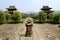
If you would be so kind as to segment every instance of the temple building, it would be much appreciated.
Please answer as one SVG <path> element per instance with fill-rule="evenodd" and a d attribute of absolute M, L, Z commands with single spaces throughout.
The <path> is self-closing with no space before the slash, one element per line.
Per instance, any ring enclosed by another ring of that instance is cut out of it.
<path fill-rule="evenodd" d="M 14 7 L 16 6 L 9 6 L 9 8 L 6 8 L 10 14 L 13 14 L 13 11 L 18 10 Z"/>
<path fill-rule="evenodd" d="M 48 13 L 55 12 L 50 10 L 50 9 L 53 9 L 47 6 L 44 6 L 40 9 L 47 13 Z"/>
<path fill-rule="evenodd" d="M 44 6 L 40 9 L 43 10 L 46 14 L 47 12 L 47 19 L 49 15 L 51 12 L 55 12 L 50 10 L 53 9 L 48 6 Z"/>

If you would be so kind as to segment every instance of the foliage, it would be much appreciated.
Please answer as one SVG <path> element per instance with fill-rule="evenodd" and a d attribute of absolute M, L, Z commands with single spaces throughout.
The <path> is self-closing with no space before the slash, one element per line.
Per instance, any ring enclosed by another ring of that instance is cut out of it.
<path fill-rule="evenodd" d="M 51 23 L 53 20 L 53 15 L 54 17 L 53 13 L 49 13 L 48 17 L 47 15 L 48 19 L 47 17 L 47 22 Z"/>
<path fill-rule="evenodd" d="M 22 21 L 23 18 L 23 20 L 27 17 L 24 15 L 25 14 L 18 11 L 14 11 L 13 14 L 10 14 L 8 11 L 4 13 L 1 9 L 0 11 L 0 24 L 7 22 L 7 23 L 12 22 L 18 22 Z M 45 11 L 40 11 L 40 12 L 32 15 L 32 18 L 38 22 L 45 23 L 45 22 L 49 22 L 52 23 L 50 22 L 55 23 L 60 23 L 60 13 L 49 13 L 48 18 L 47 20 L 47 13 L 43 12 Z"/>
<path fill-rule="evenodd" d="M 25 13 L 21 13 L 23 19 L 24 19 L 27 17 L 23 14 Z"/>
<path fill-rule="evenodd" d="M 60 13 L 56 14 L 54 14 L 53 21 L 53 23 L 60 23 Z"/>
<path fill-rule="evenodd" d="M 5 22 L 4 20 L 5 18 L 4 19 L 4 15 L 3 11 L 0 10 L 0 24 L 1 24 Z"/>
<path fill-rule="evenodd" d="M 22 17 L 21 13 L 17 11 L 13 11 L 15 12 L 13 13 L 11 19 L 12 17 L 13 22 L 20 22 L 20 21 Z"/>
<path fill-rule="evenodd" d="M 6 21 L 4 22 L 10 22 L 11 20 L 11 13 L 10 15 L 7 11 L 5 14 L 5 19 Z"/>
<path fill-rule="evenodd" d="M 38 12 L 37 14 L 33 14 L 32 17 L 33 19 L 37 20 L 38 18 Z"/>
<path fill-rule="evenodd" d="M 47 15 L 44 11 L 40 11 L 42 12 L 39 12 L 39 17 L 38 18 L 39 22 L 43 22 L 42 23 L 46 22 L 46 19 Z"/>
<path fill-rule="evenodd" d="M 38 21 L 44 23 L 44 22 L 53 23 L 60 23 L 60 13 L 49 13 L 49 15 L 46 15 L 48 14 L 43 11 L 40 11 L 38 15 L 38 13 L 33 15 L 32 18 L 36 20 L 40 20 Z M 47 17 L 48 17 L 48 18 L 47 19 Z"/>

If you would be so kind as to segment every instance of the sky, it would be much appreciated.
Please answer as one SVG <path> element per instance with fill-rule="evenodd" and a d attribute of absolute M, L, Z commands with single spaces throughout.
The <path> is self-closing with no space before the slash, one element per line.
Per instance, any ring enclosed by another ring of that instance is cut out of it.
<path fill-rule="evenodd" d="M 6 7 L 7 8 L 10 6 L 15 6 L 19 11 L 24 12 L 39 12 L 42 7 L 44 6 L 48 6 L 52 8 L 52 10 L 60 10 L 60 0 L 0 0 L 0 9 L 4 11 L 6 11 Z"/>

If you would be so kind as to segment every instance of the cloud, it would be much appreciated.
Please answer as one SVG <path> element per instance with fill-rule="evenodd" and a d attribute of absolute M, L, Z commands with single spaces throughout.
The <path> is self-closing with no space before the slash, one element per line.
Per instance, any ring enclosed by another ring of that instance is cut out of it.
<path fill-rule="evenodd" d="M 34 0 L 35 5 L 36 4 L 40 4 L 40 1 L 38 0 Z"/>

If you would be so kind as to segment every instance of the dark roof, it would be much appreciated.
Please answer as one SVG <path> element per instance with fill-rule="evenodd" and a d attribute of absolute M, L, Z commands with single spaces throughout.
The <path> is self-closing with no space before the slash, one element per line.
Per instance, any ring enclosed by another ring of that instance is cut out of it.
<path fill-rule="evenodd" d="M 5 9 L 9 9 L 18 10 L 14 7 L 16 6 L 8 6 L 10 7 Z"/>
<path fill-rule="evenodd" d="M 42 10 L 46 10 L 53 9 L 48 7 L 49 6 L 44 6 L 40 9 Z"/>

